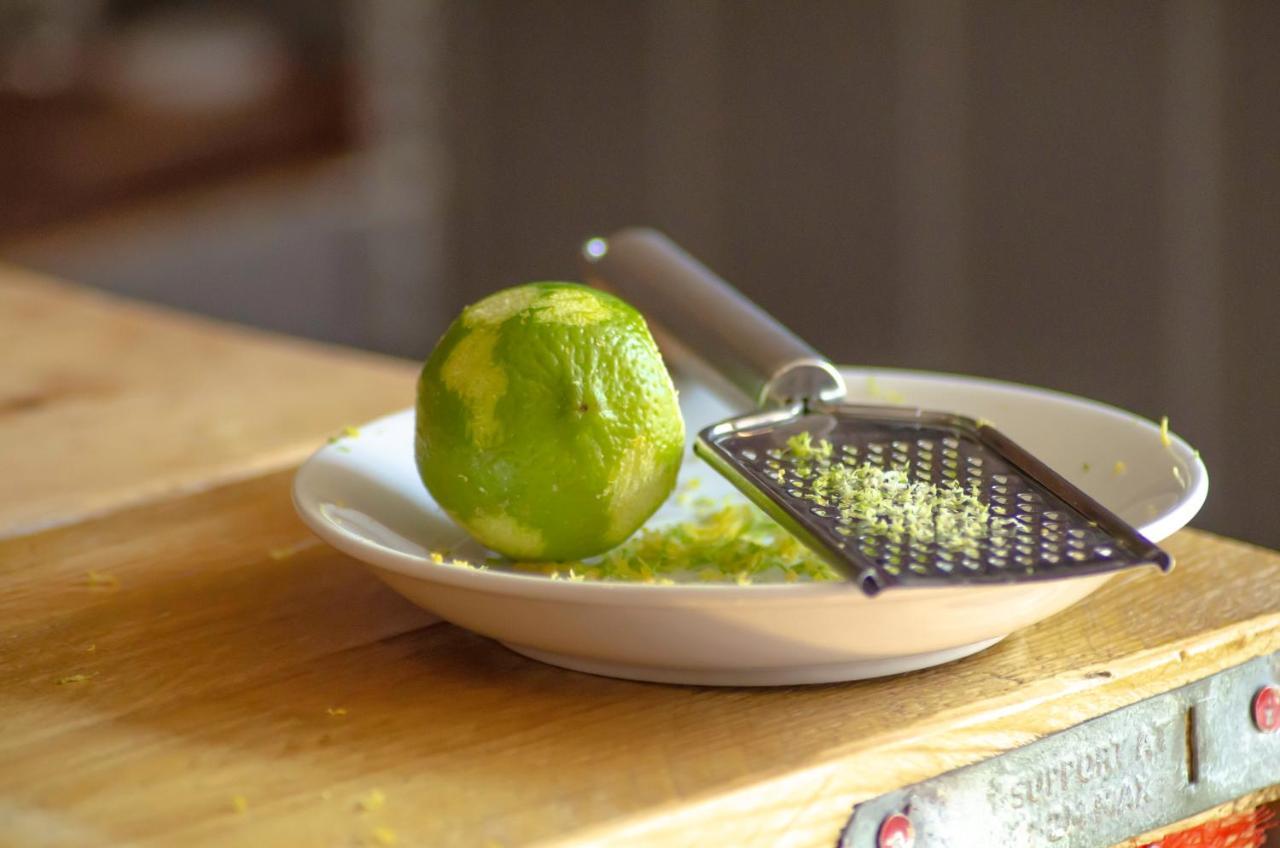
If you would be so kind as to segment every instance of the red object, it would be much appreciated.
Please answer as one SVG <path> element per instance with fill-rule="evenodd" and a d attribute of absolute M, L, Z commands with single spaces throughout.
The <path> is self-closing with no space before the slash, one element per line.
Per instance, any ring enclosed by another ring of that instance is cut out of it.
<path fill-rule="evenodd" d="M 908 817 L 900 813 L 894 813 L 885 818 L 881 825 L 878 835 L 878 848 L 912 848 L 915 843 L 914 827 Z"/>
<path fill-rule="evenodd" d="M 1249 812 L 1230 816 L 1170 835 L 1157 842 L 1150 843 L 1142 848 L 1262 848 L 1267 838 L 1267 832 L 1278 824 L 1275 815 L 1265 806 Z"/>
<path fill-rule="evenodd" d="M 1275 732 L 1280 729 L 1280 688 L 1273 685 L 1268 685 L 1261 688 L 1255 696 L 1252 708 L 1255 725 L 1263 732 Z"/>

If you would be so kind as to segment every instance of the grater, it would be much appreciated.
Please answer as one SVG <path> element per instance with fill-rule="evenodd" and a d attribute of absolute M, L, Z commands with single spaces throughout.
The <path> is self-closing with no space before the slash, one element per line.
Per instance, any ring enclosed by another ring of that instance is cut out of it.
<path fill-rule="evenodd" d="M 654 230 L 631 228 L 584 244 L 587 278 L 591 283 L 617 292 L 760 405 L 759 411 L 717 423 L 699 432 L 693 450 L 765 511 L 872 597 L 891 587 L 938 587 L 1045 580 L 1114 571 L 1148 563 L 1168 572 L 1173 559 L 1129 525 L 986 422 L 959 415 L 908 407 L 844 403 L 846 383 L 833 364 L 664 236 Z M 821 482 L 837 464 L 849 469 L 882 470 L 900 480 L 972 494 L 982 509 L 981 528 L 963 539 L 938 532 L 887 532 L 836 506 Z M 805 434 L 830 452 L 797 462 L 789 445 Z"/>

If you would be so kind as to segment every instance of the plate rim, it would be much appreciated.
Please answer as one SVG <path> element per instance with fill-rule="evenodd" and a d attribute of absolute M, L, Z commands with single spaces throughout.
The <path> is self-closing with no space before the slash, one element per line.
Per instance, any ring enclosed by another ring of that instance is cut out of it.
<path fill-rule="evenodd" d="M 1031 586 L 1051 586 L 1060 581 L 940 587 L 906 587 L 868 599 L 852 582 L 756 584 L 747 585 L 708 583 L 670 585 L 605 581 L 553 580 L 541 575 L 485 570 L 430 561 L 377 544 L 324 518 L 307 497 L 306 480 L 320 457 L 335 446 L 325 444 L 316 449 L 295 472 L 290 492 L 295 509 L 307 527 L 332 546 L 372 567 L 390 570 L 406 577 L 483 592 L 571 601 L 668 606 L 684 601 L 738 601 L 811 603 L 824 601 L 841 602 L 912 603 L 961 591 L 971 595 L 978 593 L 1017 593 Z M 1045 396 L 1134 424 L 1160 438 L 1159 424 L 1120 407 L 1058 390 L 987 377 L 916 369 L 840 365 L 840 372 L 849 380 L 882 375 L 983 385 L 989 388 Z M 1171 432 L 1169 451 L 1181 460 L 1189 478 L 1178 501 L 1162 515 L 1136 528 L 1156 544 L 1188 524 L 1201 509 L 1208 495 L 1208 472 L 1198 452 L 1177 434 Z M 406 407 L 361 425 L 365 429 L 387 420 L 415 413 L 414 407 Z M 1098 575 L 1082 575 L 1062 580 L 1087 579 Z"/>

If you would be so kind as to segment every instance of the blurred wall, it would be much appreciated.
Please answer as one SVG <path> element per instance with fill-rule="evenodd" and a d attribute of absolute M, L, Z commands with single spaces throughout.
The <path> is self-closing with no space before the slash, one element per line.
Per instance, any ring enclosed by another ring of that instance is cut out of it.
<path fill-rule="evenodd" d="M 526 279 L 576 275 L 572 247 L 584 236 L 638 221 L 660 226 L 837 361 L 967 372 L 1032 383 L 1096 397 L 1154 418 L 1168 413 L 1175 430 L 1200 447 L 1212 472 L 1213 494 L 1198 524 L 1280 547 L 1272 498 L 1280 472 L 1280 447 L 1269 438 L 1280 402 L 1280 3 L 1013 3 L 906 0 L 902 2 L 497 2 L 449 6 L 448 76 L 454 207 L 449 281 L 455 308 L 491 289 Z"/>
<path fill-rule="evenodd" d="M 335 164 L 210 201 L 218 212 L 161 213 L 124 232 L 115 217 L 0 248 L 1 255 L 118 290 L 294 332 L 421 357 L 460 307 L 499 287 L 531 279 L 574 278 L 580 240 L 634 222 L 661 227 L 837 361 L 976 373 L 1068 390 L 1173 421 L 1173 428 L 1203 449 L 1214 489 L 1199 525 L 1280 547 L 1272 499 L 1280 473 L 1280 450 L 1269 439 L 1280 398 L 1280 4 L 1272 2 L 1097 2 L 621 0 L 375 0 L 342 5 L 355 149 Z"/>

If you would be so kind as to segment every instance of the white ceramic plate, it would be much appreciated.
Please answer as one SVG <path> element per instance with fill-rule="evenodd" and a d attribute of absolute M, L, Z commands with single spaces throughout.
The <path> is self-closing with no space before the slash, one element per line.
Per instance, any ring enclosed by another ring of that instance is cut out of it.
<path fill-rule="evenodd" d="M 999 586 L 891 590 L 871 599 L 850 584 L 658 585 L 566 581 L 499 570 L 477 570 L 432 562 L 429 553 L 447 551 L 450 558 L 479 562 L 491 555 L 449 519 L 420 483 L 413 460 L 413 411 L 405 410 L 361 427 L 359 436 L 322 447 L 298 470 L 293 497 L 302 519 L 327 542 L 368 564 L 379 578 L 416 604 L 453 623 L 498 640 L 519 653 L 573 670 L 641 680 L 710 685 L 779 685 L 850 680 L 909 671 L 966 656 L 1071 605 L 1103 585 L 1108 575 Z M 1198 512 L 1207 495 L 1207 473 L 1195 452 L 1176 436 L 1164 447 L 1156 424 L 1112 407 L 1047 390 L 969 377 L 890 370 L 846 369 L 851 401 L 882 402 L 887 398 L 989 420 L 1157 543 L 1184 525 Z M 681 403 L 689 433 L 737 413 L 701 384 L 681 380 Z M 707 495 L 736 494 L 731 487 L 690 454 L 681 476 L 698 476 Z M 686 518 L 673 499 L 650 522 Z"/>

